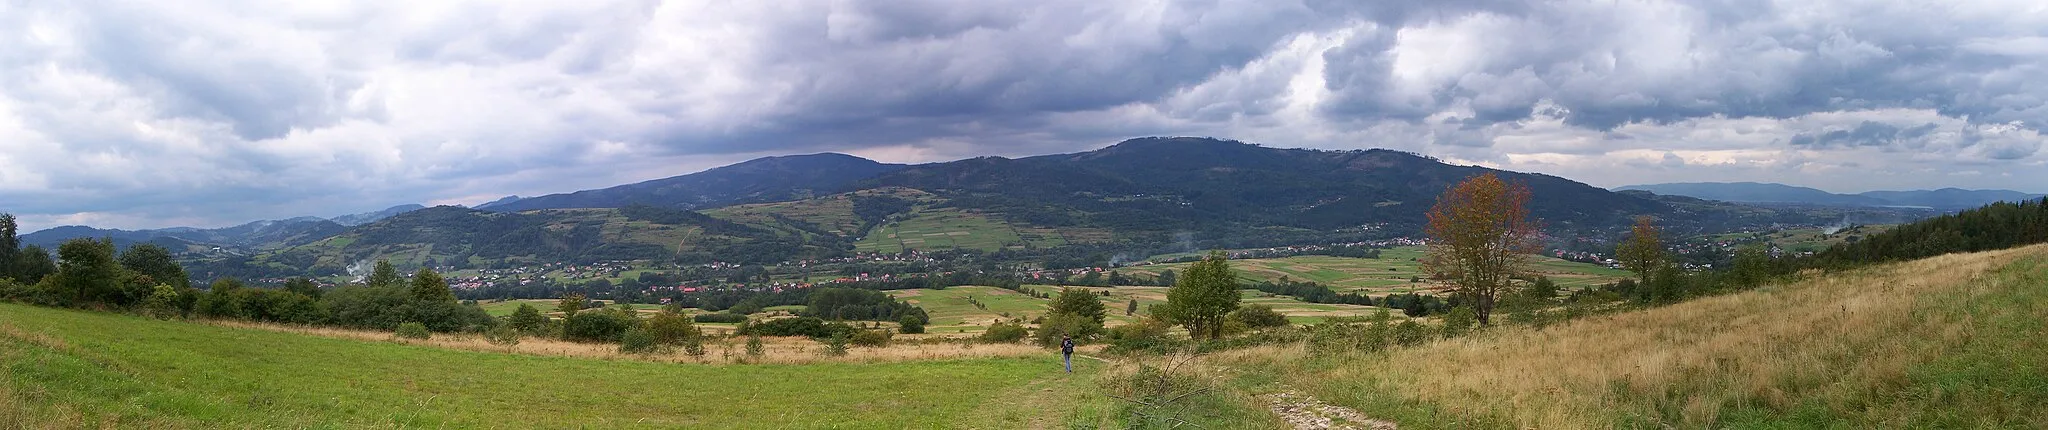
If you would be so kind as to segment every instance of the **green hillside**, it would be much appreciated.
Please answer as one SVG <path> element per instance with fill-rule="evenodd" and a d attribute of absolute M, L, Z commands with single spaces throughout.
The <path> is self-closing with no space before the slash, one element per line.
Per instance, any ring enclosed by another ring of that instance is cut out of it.
<path fill-rule="evenodd" d="M 1093 384 L 1087 375 L 1066 376 L 1048 359 L 945 359 L 896 363 L 712 366 L 488 353 L 153 320 L 114 314 L 0 304 L 0 424 L 40 428 L 103 427 L 210 428 L 238 427 L 573 428 L 948 428 L 971 422 L 1022 428 L 1040 420 L 1057 423 L 1099 421 L 1103 397 L 1086 394 Z M 1094 373 L 1097 365 L 1079 359 L 1080 373 Z"/>

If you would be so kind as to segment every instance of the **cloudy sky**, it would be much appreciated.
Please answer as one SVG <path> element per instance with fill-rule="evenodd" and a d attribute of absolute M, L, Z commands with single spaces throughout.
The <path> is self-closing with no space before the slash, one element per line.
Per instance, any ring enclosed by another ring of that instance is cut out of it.
<path fill-rule="evenodd" d="M 26 231 L 66 224 L 127 228 L 229 225 L 256 219 L 363 212 L 401 203 L 474 204 L 504 196 L 574 191 L 687 173 L 759 156 L 836 151 L 892 162 L 941 161 L 983 155 L 1017 156 L 1087 150 L 1146 135 L 1217 136 L 1281 147 L 1404 149 L 1463 163 L 1558 175 L 1600 186 L 1687 181 L 1771 181 L 1839 191 L 1957 187 L 2048 192 L 2048 151 L 2042 150 L 2048 91 L 2048 4 L 2037 0 L 1935 1 L 1790 0 L 1596 1 L 1387 0 L 1383 1 L 893 1 L 579 2 L 0 2 L 0 210 L 19 215 Z"/>

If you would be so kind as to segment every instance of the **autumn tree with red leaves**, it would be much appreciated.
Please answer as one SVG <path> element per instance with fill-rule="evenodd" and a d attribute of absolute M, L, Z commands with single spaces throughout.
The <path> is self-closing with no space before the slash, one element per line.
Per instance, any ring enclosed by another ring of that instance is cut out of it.
<path fill-rule="evenodd" d="M 1435 280 L 1447 283 L 1475 313 L 1480 324 L 1490 324 L 1490 317 L 1499 297 L 1512 290 L 1512 277 L 1525 272 L 1531 255 L 1541 250 L 1537 238 L 1540 228 L 1529 216 L 1527 205 L 1532 192 L 1525 184 L 1506 182 L 1490 172 L 1471 177 L 1447 189 L 1427 214 L 1426 232 L 1430 238 L 1422 268 Z"/>

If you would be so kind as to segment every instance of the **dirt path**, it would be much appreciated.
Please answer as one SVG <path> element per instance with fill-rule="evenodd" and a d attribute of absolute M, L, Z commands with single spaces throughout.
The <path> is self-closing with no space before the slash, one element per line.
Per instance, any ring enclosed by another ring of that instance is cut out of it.
<path fill-rule="evenodd" d="M 1268 403 L 1268 408 L 1296 429 L 1342 429 L 1365 430 L 1390 430 L 1397 429 L 1397 425 L 1392 422 L 1370 418 L 1353 409 L 1324 403 L 1311 396 L 1290 389 L 1258 397 Z"/>

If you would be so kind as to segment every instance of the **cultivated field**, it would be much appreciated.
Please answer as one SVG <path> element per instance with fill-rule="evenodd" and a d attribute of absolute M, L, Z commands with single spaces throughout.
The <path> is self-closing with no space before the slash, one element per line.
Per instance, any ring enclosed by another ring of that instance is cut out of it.
<path fill-rule="evenodd" d="M 960 286 L 937 290 L 918 289 L 889 291 L 891 296 L 925 309 L 931 321 L 926 328 L 927 333 L 940 336 L 953 335 L 978 335 L 996 321 L 1014 317 L 1042 315 L 1050 305 L 1048 300 L 1035 298 L 1013 291 L 992 287 L 970 286 Z M 986 307 L 985 309 L 973 305 L 970 298 Z"/>
<path fill-rule="evenodd" d="M 1113 402 L 1093 393 L 1092 373 L 1100 367 L 1091 360 L 1076 360 L 1080 373 L 1070 376 L 1057 371 L 1057 361 L 1044 351 L 1017 347 L 1021 355 L 973 358 L 937 354 L 959 345 L 933 345 L 929 356 L 854 351 L 853 357 L 793 364 L 687 364 L 613 356 L 551 355 L 475 350 L 433 342 L 461 342 L 452 338 L 405 344 L 341 333 L 300 333 L 277 327 L 242 327 L 152 320 L 132 316 L 0 304 L 0 423 L 9 428 L 150 427 L 159 428 L 320 427 L 489 428 L 494 427 L 595 428 L 852 428 L 1065 427 L 1071 424 L 1114 425 Z M 530 340 L 520 346 L 545 347 L 549 342 Z M 799 347 L 793 339 L 771 348 Z"/>
<path fill-rule="evenodd" d="M 856 250 L 864 252 L 898 253 L 907 248 L 924 250 L 975 249 L 992 251 L 1011 244 L 1022 244 L 1023 240 L 1015 229 L 1003 222 L 978 213 L 966 212 L 955 209 L 922 210 L 910 218 L 878 226 L 856 244 Z"/>
<path fill-rule="evenodd" d="M 1587 318 L 1541 329 L 1515 327 L 1379 354 L 1308 355 L 1300 346 L 1270 346 L 1221 354 L 1214 362 L 1257 373 L 1240 381 L 1254 390 L 1300 389 L 1331 402 L 1402 422 L 1403 428 L 2048 428 L 2048 340 L 2048 254 L 2048 244 L 2018 249 L 1953 255 L 1834 274 L 1738 294 L 1705 298 L 1647 310 Z"/>

